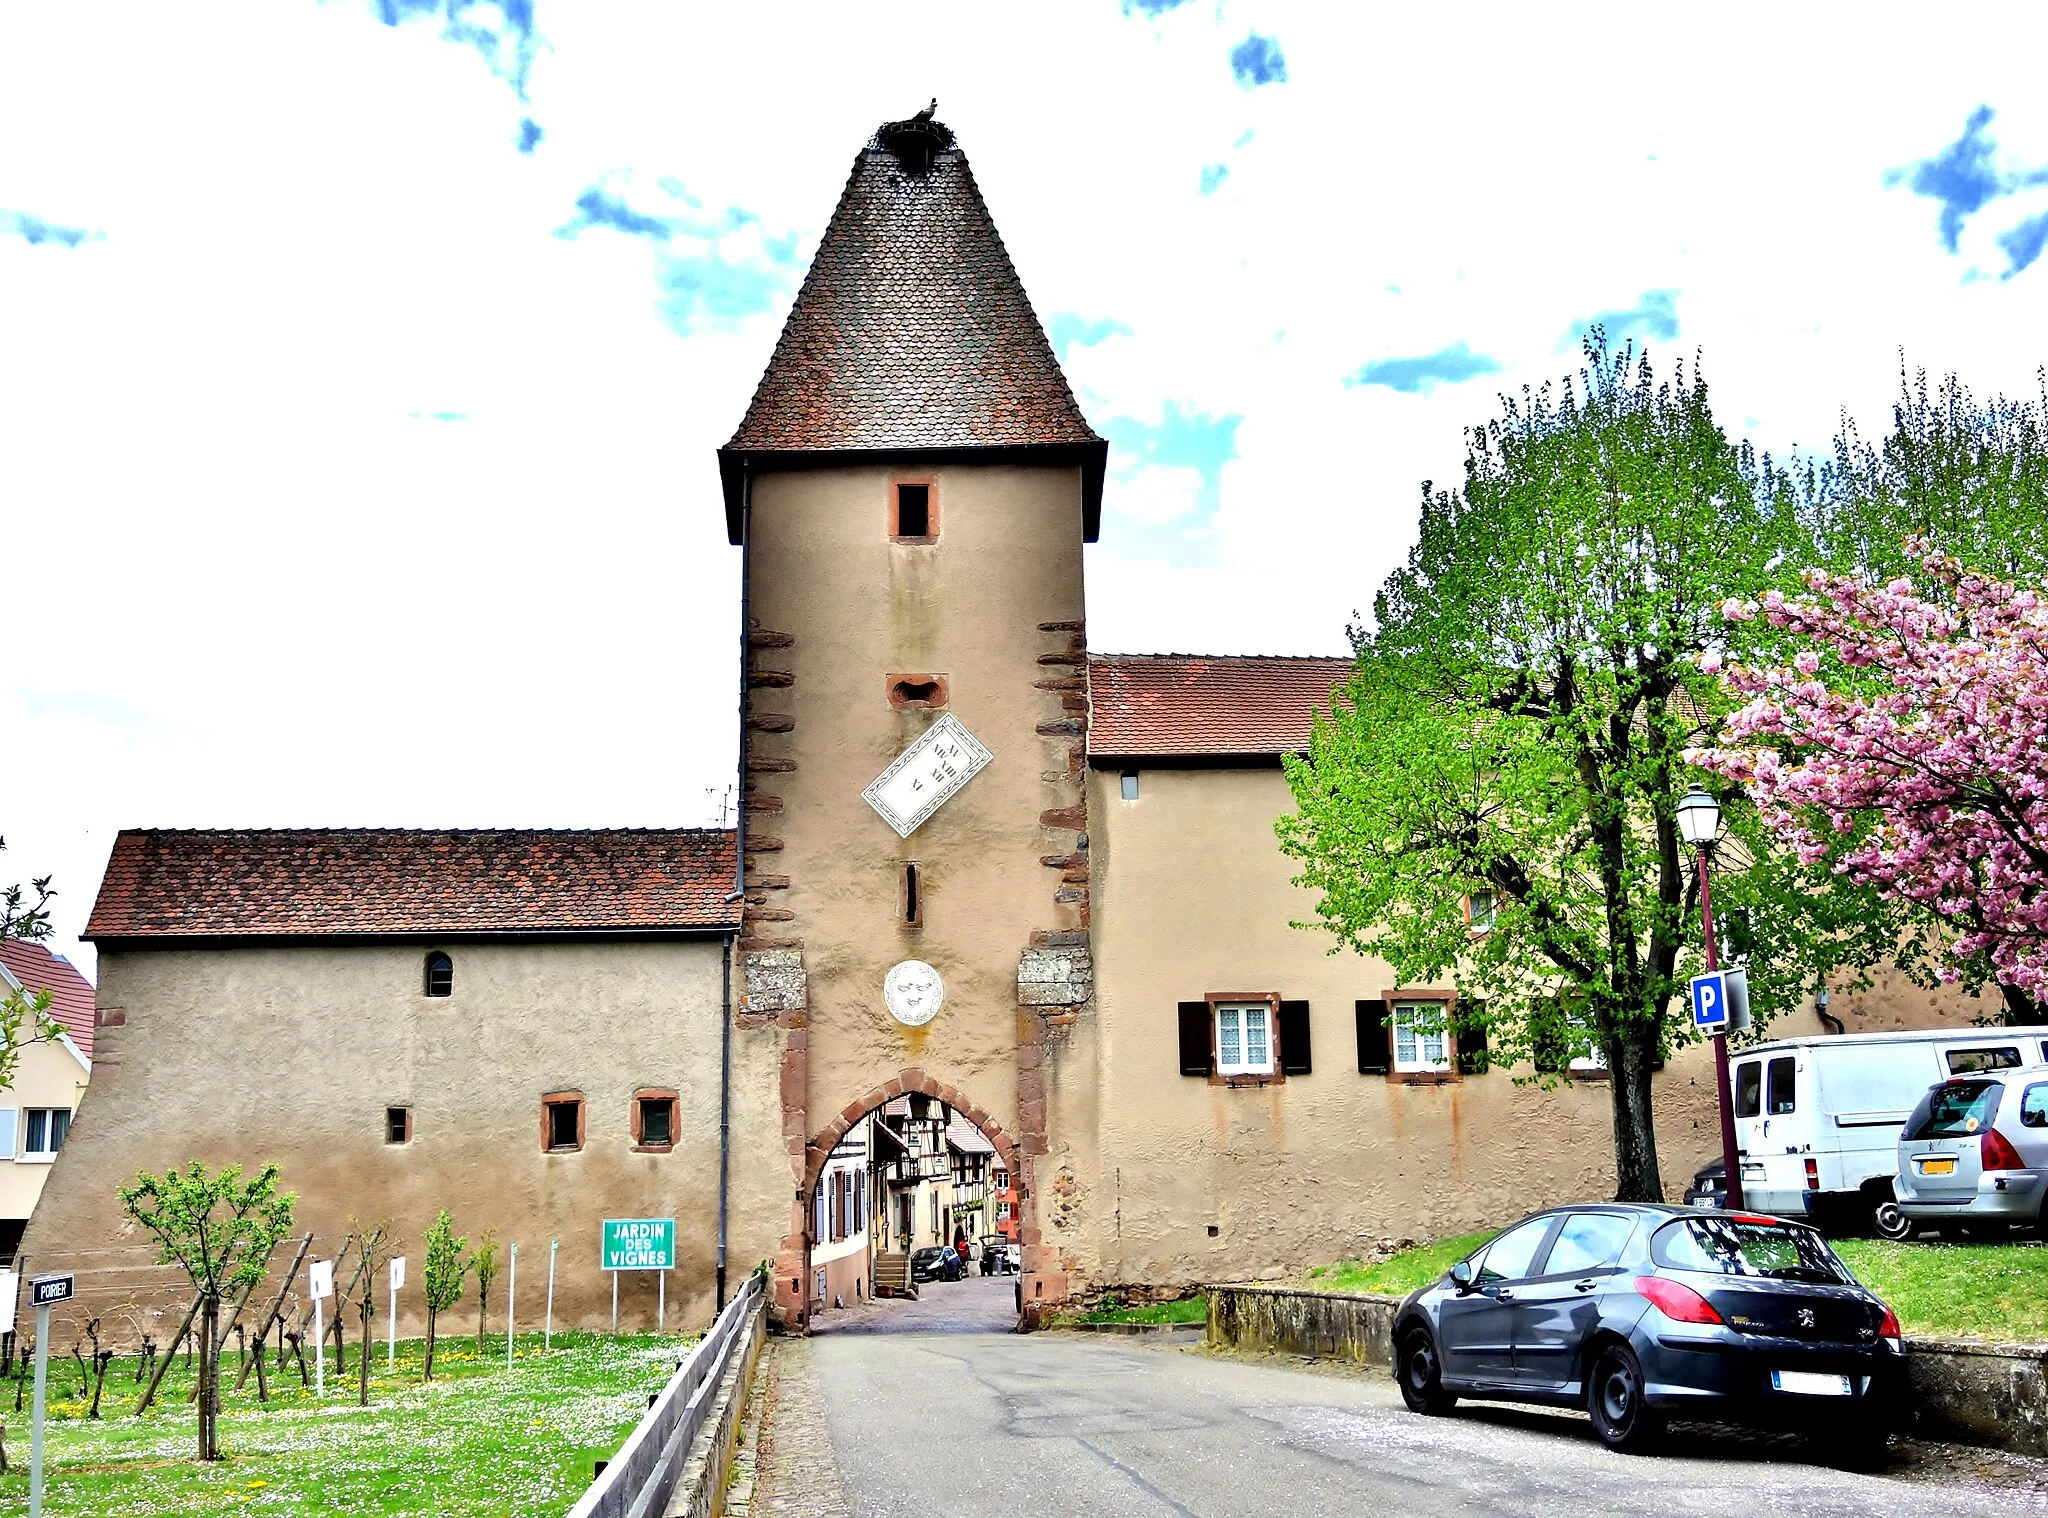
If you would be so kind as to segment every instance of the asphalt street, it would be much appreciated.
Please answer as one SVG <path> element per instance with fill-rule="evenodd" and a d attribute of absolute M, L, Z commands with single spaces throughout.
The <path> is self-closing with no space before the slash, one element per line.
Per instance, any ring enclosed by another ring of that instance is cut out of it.
<path fill-rule="evenodd" d="M 1668 1454 L 1621 1457 L 1600 1448 L 1584 1418 L 1522 1408 L 1462 1406 L 1442 1420 L 1410 1415 L 1385 1373 L 1326 1374 L 1287 1360 L 1217 1357 L 1196 1347 L 1071 1333 L 1009 1334 L 1012 1281 L 999 1279 L 928 1286 L 918 1304 L 883 1303 L 823 1319 L 805 1349 L 846 1506 L 855 1515 L 1076 1515 L 1182 1515 L 1186 1518 L 1448 1513 L 1724 1515 L 2007 1514 L 2044 1505 L 2043 1472 L 1996 1457 L 1898 1456 L 1881 1475 L 1819 1466 L 1799 1440 L 1686 1428 L 1675 1433 Z"/>

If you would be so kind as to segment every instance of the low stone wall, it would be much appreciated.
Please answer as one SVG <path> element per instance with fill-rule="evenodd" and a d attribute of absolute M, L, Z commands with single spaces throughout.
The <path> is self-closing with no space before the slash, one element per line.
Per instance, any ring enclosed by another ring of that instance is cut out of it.
<path fill-rule="evenodd" d="M 1909 1385 L 1907 1431 L 1918 1437 L 1976 1444 L 2029 1455 L 2048 1455 L 2048 1346 L 2033 1344 L 1986 1345 L 1968 1341 L 1915 1338 L 1907 1341 Z M 1208 1291 L 1207 1343 L 1220 1347 L 1281 1352 L 1392 1366 L 1391 1330 L 1401 1300 L 1374 1296 L 1325 1294 L 1256 1286 L 1220 1286 Z"/>
<path fill-rule="evenodd" d="M 663 1518 L 720 1518 L 724 1511 L 728 1474 L 732 1465 L 744 1408 L 765 1335 L 767 1307 L 766 1296 L 743 1328 L 746 1338 L 729 1363 L 704 1427 L 699 1431 Z"/>

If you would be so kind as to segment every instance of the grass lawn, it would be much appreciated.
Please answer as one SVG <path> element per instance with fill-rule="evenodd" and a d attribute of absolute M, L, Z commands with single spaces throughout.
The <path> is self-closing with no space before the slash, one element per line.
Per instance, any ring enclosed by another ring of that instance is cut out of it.
<path fill-rule="evenodd" d="M 2002 1341 L 2039 1341 L 2048 1338 L 2048 1247 L 2036 1242 L 2003 1244 L 1891 1243 L 1876 1240 L 1844 1239 L 1833 1245 L 1858 1278 L 1893 1308 L 1906 1332 Z"/>
<path fill-rule="evenodd" d="M 2048 1341 L 2048 1245 L 2032 1242 L 2000 1244 L 1894 1243 L 1863 1239 L 1834 1240 L 1834 1247 L 1858 1278 L 1893 1307 L 1907 1333 L 2007 1341 Z M 1486 1231 L 1449 1238 L 1402 1252 L 1374 1264 L 1346 1261 L 1312 1269 L 1302 1285 L 1309 1290 L 1400 1297 L 1430 1282 L 1493 1235 Z"/>
<path fill-rule="evenodd" d="M 1202 1323 L 1206 1321 L 1206 1297 L 1198 1295 L 1176 1301 L 1127 1307 L 1108 1302 L 1082 1313 L 1059 1315 L 1056 1321 L 1062 1323 L 1130 1323 L 1153 1324 Z"/>
<path fill-rule="evenodd" d="M 434 1383 L 420 1384 L 423 1340 L 399 1341 L 395 1370 L 387 1372 L 381 1343 L 372 1357 L 371 1407 L 356 1406 L 355 1343 L 349 1342 L 349 1377 L 337 1377 L 330 1352 L 325 1400 L 300 1387 L 295 1366 L 266 1406 L 257 1400 L 253 1373 L 243 1394 L 230 1391 L 236 1368 L 232 1347 L 222 1360 L 221 1462 L 196 1463 L 196 1414 L 186 1398 L 192 1378 L 179 1357 L 148 1415 L 135 1417 L 134 1359 L 115 1360 L 108 1373 L 101 1420 L 87 1420 L 75 1361 L 51 1357 L 45 1511 L 53 1518 L 236 1512 L 485 1515 L 562 1514 L 590 1480 L 594 1459 L 609 1457 L 682 1356 L 683 1342 L 674 1337 L 558 1334 L 544 1356 L 540 1336 L 519 1336 L 514 1370 L 507 1374 L 502 1334 L 479 1357 L 472 1337 L 444 1337 L 437 1346 Z M 15 1414 L 11 1381 L 1 1406 L 10 1470 L 0 1477 L 0 1511 L 26 1511 L 31 1385 Z"/>

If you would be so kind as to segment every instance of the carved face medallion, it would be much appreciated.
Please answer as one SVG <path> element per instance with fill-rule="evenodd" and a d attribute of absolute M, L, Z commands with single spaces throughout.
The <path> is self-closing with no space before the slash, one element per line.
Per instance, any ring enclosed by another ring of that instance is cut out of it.
<path fill-rule="evenodd" d="M 940 975 L 931 965 L 917 960 L 906 960 L 895 965 L 884 975 L 884 997 L 888 1010 L 899 1023 L 913 1027 L 927 1024 L 943 1006 L 944 988 Z"/>

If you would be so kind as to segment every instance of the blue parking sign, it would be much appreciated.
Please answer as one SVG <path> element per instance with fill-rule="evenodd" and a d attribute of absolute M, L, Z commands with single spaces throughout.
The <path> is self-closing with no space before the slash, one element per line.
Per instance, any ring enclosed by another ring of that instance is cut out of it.
<path fill-rule="evenodd" d="M 1723 972 L 1715 971 L 1693 977 L 1689 983 L 1695 1029 L 1702 1032 L 1721 1033 L 1726 1031 L 1730 1017 L 1726 980 Z"/>

